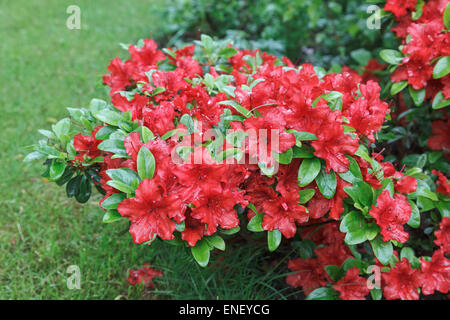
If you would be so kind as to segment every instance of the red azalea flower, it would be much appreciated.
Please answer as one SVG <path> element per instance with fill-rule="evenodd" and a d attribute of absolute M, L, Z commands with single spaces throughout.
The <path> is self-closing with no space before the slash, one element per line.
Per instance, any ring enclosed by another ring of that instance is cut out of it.
<path fill-rule="evenodd" d="M 121 95 L 120 93 L 115 93 L 111 99 L 111 103 L 119 110 L 124 112 L 131 111 L 132 116 L 132 120 L 138 120 L 142 119 L 143 111 L 149 103 L 149 97 L 139 95 L 139 93 L 135 93 L 134 98 L 129 101 L 126 97 Z"/>
<path fill-rule="evenodd" d="M 334 284 L 333 288 L 340 293 L 340 298 L 344 300 L 366 300 L 365 298 L 369 293 L 370 291 L 367 285 L 367 280 L 359 275 L 360 271 L 357 267 L 353 267 L 347 271 L 345 276 Z"/>
<path fill-rule="evenodd" d="M 396 181 L 395 182 L 395 191 L 401 193 L 411 193 L 416 191 L 417 187 L 417 182 L 416 178 L 410 176 L 406 176 Z"/>
<path fill-rule="evenodd" d="M 427 86 L 428 81 L 432 78 L 433 71 L 433 67 L 426 61 L 421 60 L 420 58 L 414 55 L 415 56 L 408 57 L 404 60 L 403 64 L 399 65 L 397 69 L 391 74 L 391 78 L 393 82 L 400 82 L 406 80 L 415 90 L 419 90 Z"/>
<path fill-rule="evenodd" d="M 403 230 L 403 225 L 408 222 L 412 210 L 406 198 L 403 194 L 395 194 L 394 198 L 391 198 L 388 190 L 384 189 L 378 197 L 376 206 L 373 206 L 369 212 L 370 215 L 375 218 L 376 222 L 380 227 L 382 236 L 384 241 L 395 240 L 404 243 L 408 240 L 409 234 Z"/>
<path fill-rule="evenodd" d="M 338 119 L 340 116 L 339 112 L 332 112 L 328 107 L 322 106 L 314 108 L 316 112 L 309 121 L 314 121 L 314 125 L 315 129 L 308 131 L 316 134 L 318 138 L 311 143 L 315 150 L 314 154 L 318 157 L 324 159 L 326 162 L 326 167 L 327 173 L 331 169 L 336 172 L 347 172 L 349 162 L 345 155 L 347 154 L 352 155 L 358 150 L 358 140 L 353 138 L 349 135 L 344 133 L 344 128 Z M 335 121 L 330 121 L 330 119 L 335 119 Z"/>
<path fill-rule="evenodd" d="M 450 117 L 446 120 L 437 120 L 432 122 L 432 131 L 434 135 L 428 139 L 427 144 L 432 150 L 442 150 L 446 151 L 450 150 Z"/>
<path fill-rule="evenodd" d="M 160 61 L 165 60 L 165 55 L 161 51 L 157 49 L 157 43 L 152 39 L 144 39 L 144 45 L 140 48 L 133 45 L 130 45 L 128 49 L 130 53 L 131 59 L 139 68 L 144 68 L 148 66 L 156 65 Z M 144 73 L 149 70 L 143 70 Z"/>
<path fill-rule="evenodd" d="M 296 273 L 288 275 L 286 279 L 287 284 L 295 288 L 302 287 L 305 294 L 308 295 L 314 290 L 327 284 L 325 278 L 326 274 L 323 268 L 319 263 L 317 259 L 311 258 L 305 260 L 298 258 L 293 260 L 289 260 L 288 264 L 288 268 L 292 271 L 297 271 Z"/>
<path fill-rule="evenodd" d="M 132 85 L 131 79 L 131 75 L 134 68 L 133 64 L 129 61 L 123 63 L 120 58 L 116 57 L 110 63 L 107 69 L 110 73 L 103 76 L 103 82 L 111 88 L 111 95 L 118 91 L 125 90 L 126 87 Z"/>
<path fill-rule="evenodd" d="M 206 228 L 206 224 L 197 219 L 194 219 L 191 214 L 191 210 L 189 207 L 185 215 L 186 216 L 185 223 L 185 227 L 184 231 L 181 232 L 181 236 L 182 240 L 187 241 L 190 247 L 195 246 L 198 240 L 202 239 L 203 235 L 205 234 Z"/>
<path fill-rule="evenodd" d="M 408 9 L 410 10 L 414 10 L 417 3 L 417 0 L 387 0 L 385 5 L 384 10 L 392 12 L 395 16 L 397 18 L 401 17 L 407 14 L 408 13 Z"/>
<path fill-rule="evenodd" d="M 434 241 L 436 245 L 437 245 L 442 249 L 443 249 L 444 253 L 449 254 L 450 252 L 450 218 L 448 217 L 443 217 L 441 222 L 440 225 L 440 229 L 436 231 L 435 232 L 436 240 Z"/>
<path fill-rule="evenodd" d="M 141 243 L 153 239 L 154 235 L 158 235 L 161 239 L 165 240 L 174 238 L 173 233 L 176 228 L 176 223 L 170 219 L 173 219 L 179 223 L 184 220 L 183 211 L 186 209 L 176 194 L 167 194 L 161 186 L 153 179 L 144 179 L 139 185 L 136 191 L 136 197 L 125 199 L 118 206 L 118 211 L 122 216 L 126 217 L 131 221 L 130 232 L 135 243 Z"/>
<path fill-rule="evenodd" d="M 217 227 L 219 226 L 224 229 L 230 229 L 239 226 L 239 221 L 236 210 L 233 207 L 240 202 L 244 208 L 247 205 L 242 192 L 233 191 L 229 188 L 214 186 L 210 183 L 205 183 L 201 190 L 192 202 L 194 206 L 192 210 L 192 217 L 207 225 L 206 235 L 212 235 L 217 231 Z"/>
<path fill-rule="evenodd" d="M 450 185 L 449 181 L 443 173 L 437 170 L 432 170 L 432 173 L 438 176 L 438 180 L 436 181 L 437 187 L 436 192 L 441 193 L 444 195 L 450 196 Z"/>
<path fill-rule="evenodd" d="M 445 257 L 443 250 L 438 250 L 433 253 L 431 261 L 426 261 L 422 257 L 420 261 L 421 265 L 421 271 L 418 277 L 420 285 L 422 289 L 423 294 L 428 295 L 432 294 L 436 291 L 438 291 L 445 294 L 448 293 L 450 286 L 450 260 Z"/>
<path fill-rule="evenodd" d="M 307 221 L 309 216 L 304 206 L 298 205 L 299 199 L 298 193 L 292 193 L 287 197 L 283 196 L 279 196 L 273 199 L 266 200 L 262 205 L 264 213 L 262 225 L 264 230 L 278 230 L 287 238 L 292 238 L 295 234 L 297 229 L 296 227 L 296 223 L 303 223 Z"/>
<path fill-rule="evenodd" d="M 345 234 L 339 231 L 339 226 L 337 222 L 330 222 L 323 225 L 310 226 L 304 225 L 301 229 L 301 237 L 304 241 L 304 239 L 311 239 L 314 243 L 328 245 L 337 242 L 343 243 L 345 236 Z M 317 223 L 318 221 L 311 220 L 307 223 Z"/>
<path fill-rule="evenodd" d="M 174 105 L 172 102 L 166 101 L 162 101 L 159 105 L 144 109 L 143 114 L 144 121 L 144 125 L 148 128 L 155 134 L 162 136 L 167 132 L 171 130 L 175 129 L 174 120 L 176 115 Z"/>
<path fill-rule="evenodd" d="M 351 252 L 346 245 L 342 242 L 334 242 L 332 244 L 314 249 L 314 252 L 317 256 L 319 261 L 322 266 L 330 265 L 334 265 L 341 266 L 346 259 L 351 257 Z"/>
<path fill-rule="evenodd" d="M 152 289 L 154 287 L 153 278 L 156 277 L 161 277 L 164 275 L 161 271 L 151 268 L 150 264 L 145 264 L 144 267 L 137 269 L 130 269 L 129 271 L 129 275 L 127 279 L 128 281 L 131 285 L 135 285 L 139 284 L 143 281 L 145 285 L 145 287 Z"/>
<path fill-rule="evenodd" d="M 403 258 L 402 260 L 396 263 L 395 267 L 388 272 L 383 272 L 381 276 L 382 276 L 382 288 L 384 296 L 389 300 L 399 299 L 404 300 L 418 300 L 419 298 L 418 290 L 420 283 L 418 278 L 419 270 L 412 269 L 410 263 L 407 258 Z"/>
<path fill-rule="evenodd" d="M 100 125 L 93 129 L 90 136 L 84 136 L 80 134 L 75 135 L 73 144 L 75 149 L 79 154 L 74 158 L 82 163 L 85 155 L 90 158 L 93 159 L 102 155 L 103 151 L 100 150 L 96 147 L 103 141 L 95 139 L 96 134 L 103 126 Z"/>

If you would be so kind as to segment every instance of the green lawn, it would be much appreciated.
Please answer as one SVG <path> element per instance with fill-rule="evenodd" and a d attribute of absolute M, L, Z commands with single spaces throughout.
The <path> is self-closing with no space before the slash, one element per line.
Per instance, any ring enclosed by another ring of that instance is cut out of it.
<path fill-rule="evenodd" d="M 38 137 L 38 128 L 48 128 L 57 119 L 67 116 L 66 107 L 86 106 L 93 97 L 107 99 L 106 91 L 101 85 L 101 77 L 110 61 L 115 56 L 127 57 L 119 43 L 134 43 L 140 38 L 158 35 L 158 27 L 162 22 L 154 14 L 157 5 L 154 1 L 134 0 L 130 1 L 90 0 L 67 1 L 57 0 L 34 1 L 24 0 L 0 0 L 0 77 L 1 89 L 0 102 L 2 126 L 0 145 L 0 299 L 113 299 L 117 297 L 131 299 L 153 298 L 218 299 L 286 298 L 286 289 L 282 287 L 283 275 L 264 268 L 266 251 L 244 246 L 222 256 L 225 260 L 214 267 L 217 256 L 212 259 L 210 268 L 203 270 L 195 263 L 186 249 L 155 243 L 151 247 L 134 245 L 127 231 L 127 223 L 107 225 L 102 223 L 102 211 L 98 206 L 98 196 L 82 207 L 65 197 L 65 190 L 53 184 L 46 184 L 38 177 L 42 169 L 38 163 L 26 164 L 22 161 L 26 153 L 23 147 L 34 143 Z M 147 261 L 165 272 L 165 277 L 160 279 L 156 291 L 149 292 L 140 287 L 130 287 L 126 281 L 127 269 L 142 266 Z M 66 28 L 66 7 L 76 3 L 81 9 L 82 30 L 70 30 Z M 66 285 L 68 265 L 79 265 L 81 272 L 81 290 L 69 290 Z"/>

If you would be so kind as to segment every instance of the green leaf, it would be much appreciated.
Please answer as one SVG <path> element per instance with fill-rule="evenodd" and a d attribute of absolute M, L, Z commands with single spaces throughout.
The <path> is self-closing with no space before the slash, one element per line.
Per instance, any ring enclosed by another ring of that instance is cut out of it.
<path fill-rule="evenodd" d="M 231 235 L 235 234 L 240 231 L 240 227 L 238 226 L 233 228 L 227 229 L 222 229 L 220 232 L 226 235 Z"/>
<path fill-rule="evenodd" d="M 198 241 L 194 247 L 191 247 L 191 252 L 194 258 L 201 267 L 206 267 L 208 264 L 210 256 L 210 249 L 208 244 L 206 240 L 204 239 Z"/>
<path fill-rule="evenodd" d="M 268 231 L 268 247 L 271 252 L 275 251 L 281 243 L 282 235 L 280 231 L 275 229 L 276 230 Z"/>
<path fill-rule="evenodd" d="M 83 175 L 78 175 L 70 180 L 67 184 L 66 187 L 66 192 L 68 197 L 72 197 L 79 193 L 79 187 L 82 176 Z"/>
<path fill-rule="evenodd" d="M 228 100 L 224 101 L 221 101 L 217 103 L 223 105 L 228 105 L 234 108 L 237 112 L 241 113 L 244 117 L 248 118 L 252 116 L 252 113 L 247 109 L 241 106 L 238 101 L 232 100 Z"/>
<path fill-rule="evenodd" d="M 432 103 L 432 109 L 436 110 L 439 109 L 443 108 L 449 105 L 450 105 L 450 99 L 444 99 L 444 96 L 441 90 L 435 96 Z"/>
<path fill-rule="evenodd" d="M 314 195 L 315 194 L 315 190 L 313 189 L 301 189 L 303 190 L 299 190 L 299 204 L 304 204 L 308 202 Z"/>
<path fill-rule="evenodd" d="M 345 239 L 345 243 L 349 245 L 354 245 L 362 243 L 367 240 L 367 236 L 366 231 L 365 229 L 355 229 L 357 230 L 352 230 L 346 233 Z"/>
<path fill-rule="evenodd" d="M 370 293 L 373 300 L 381 300 L 382 296 L 382 290 L 380 289 L 375 288 L 371 290 L 370 289 Z"/>
<path fill-rule="evenodd" d="M 135 189 L 134 185 L 138 186 L 137 185 L 139 181 L 139 177 L 136 172 L 130 169 L 126 168 L 122 168 L 118 169 L 110 169 L 106 171 L 107 174 L 112 180 L 107 181 L 107 184 L 117 189 L 118 190 L 128 194 L 130 193 L 134 193 Z M 136 183 L 137 180 L 137 184 Z"/>
<path fill-rule="evenodd" d="M 291 148 L 285 152 L 281 154 L 274 152 L 274 158 L 281 164 L 290 164 L 292 160 L 293 156 L 293 149 Z"/>
<path fill-rule="evenodd" d="M 293 149 L 293 157 L 296 158 L 312 158 L 314 157 L 313 153 L 314 151 L 311 147 L 304 145 L 300 146 L 302 147 L 295 146 L 291 149 Z"/>
<path fill-rule="evenodd" d="M 35 151 L 30 153 L 24 158 L 23 162 L 28 162 L 41 159 L 46 157 L 46 154 L 42 153 L 38 151 Z"/>
<path fill-rule="evenodd" d="M 408 201 L 412 209 L 410 218 L 408 222 L 407 223 L 410 227 L 418 229 L 420 225 L 420 213 L 418 208 L 414 202 L 410 200 Z"/>
<path fill-rule="evenodd" d="M 343 180 L 352 184 L 354 184 L 359 181 L 363 181 L 363 177 L 359 166 L 356 160 L 350 156 L 346 155 L 349 161 L 349 170 L 345 172 L 341 173 L 337 173 Z"/>
<path fill-rule="evenodd" d="M 441 214 L 442 217 L 445 217 L 450 218 L 450 201 L 440 201 L 435 203 L 436 208 L 438 209 Z"/>
<path fill-rule="evenodd" d="M 103 223 L 111 223 L 119 220 L 123 218 L 117 210 L 107 210 L 103 217 Z"/>
<path fill-rule="evenodd" d="M 249 222 L 247 226 L 247 228 L 249 231 L 256 232 L 261 232 L 265 230 L 262 227 L 262 223 L 264 214 L 256 214 Z"/>
<path fill-rule="evenodd" d="M 152 179 L 154 174 L 155 168 L 155 159 L 153 155 L 149 149 L 145 146 L 142 146 L 139 152 L 138 151 L 137 162 L 137 168 L 139 176 L 142 180 L 147 179 Z"/>
<path fill-rule="evenodd" d="M 88 201 L 90 197 L 91 193 L 91 181 L 84 175 L 82 175 L 81 178 L 79 185 L 79 192 L 75 195 L 75 199 L 80 203 L 84 203 Z"/>
<path fill-rule="evenodd" d="M 195 129 L 195 126 L 194 121 L 190 115 L 188 114 L 184 114 L 180 119 L 180 123 L 184 124 L 186 126 L 188 134 L 190 134 L 194 133 Z"/>
<path fill-rule="evenodd" d="M 375 223 L 372 223 L 368 224 L 366 229 L 365 230 L 365 235 L 367 239 L 368 240 L 372 240 L 377 236 L 380 231 L 380 227 Z"/>
<path fill-rule="evenodd" d="M 60 178 L 56 181 L 57 185 L 61 186 L 68 182 L 71 178 L 73 175 L 75 171 L 72 167 L 68 166 L 67 165 L 64 171 L 64 172 Z M 49 173 L 50 175 L 50 172 Z"/>
<path fill-rule="evenodd" d="M 331 170 L 330 173 L 326 173 L 324 167 L 322 167 L 319 173 L 316 178 L 316 182 L 319 189 L 322 194 L 325 198 L 330 199 L 335 195 L 337 183 L 335 172 Z"/>
<path fill-rule="evenodd" d="M 450 56 L 447 56 L 440 58 L 434 67 L 433 72 L 433 77 L 434 79 L 438 79 L 443 77 L 450 73 Z"/>
<path fill-rule="evenodd" d="M 332 288 L 328 287 L 322 287 L 317 289 L 316 289 L 310 293 L 306 299 L 307 300 L 338 300 L 339 298 L 339 292 L 338 292 Z"/>
<path fill-rule="evenodd" d="M 308 239 L 304 239 L 306 240 L 292 242 L 294 243 L 291 244 L 298 249 L 299 254 L 301 258 L 305 260 L 314 256 L 315 243 Z"/>
<path fill-rule="evenodd" d="M 64 118 L 51 127 L 52 128 L 58 138 L 61 138 L 62 135 L 66 135 L 69 134 L 71 125 L 70 119 L 68 118 Z"/>
<path fill-rule="evenodd" d="M 436 193 L 432 192 L 430 188 L 426 182 L 422 180 L 418 179 L 417 180 L 417 188 L 415 192 L 414 193 L 415 195 L 425 197 L 433 201 L 439 201 L 438 197 L 437 197 Z"/>
<path fill-rule="evenodd" d="M 344 191 L 357 203 L 361 205 L 363 207 L 368 207 L 370 208 L 373 203 L 373 188 L 367 183 L 363 181 L 357 181 L 353 186 L 349 187 L 344 187 Z"/>
<path fill-rule="evenodd" d="M 371 58 L 371 54 L 368 50 L 364 49 L 359 49 L 352 51 L 350 54 L 352 58 L 356 61 L 357 61 L 360 66 L 366 66 Z"/>
<path fill-rule="evenodd" d="M 167 88 L 162 87 L 158 87 L 154 89 L 151 94 L 153 96 L 155 96 L 167 90 L 165 89 Z"/>
<path fill-rule="evenodd" d="M 425 88 L 424 88 L 420 90 L 416 90 L 411 86 L 409 86 L 409 92 L 413 101 L 416 106 L 420 106 L 424 102 L 425 96 Z"/>
<path fill-rule="evenodd" d="M 316 178 L 319 173 L 321 168 L 321 164 L 320 159 L 316 158 L 309 158 L 302 160 L 298 173 L 298 176 L 299 186 L 303 187 L 307 185 L 312 182 Z"/>
<path fill-rule="evenodd" d="M 385 265 L 389 264 L 390 261 L 393 255 L 393 249 L 391 241 L 385 242 L 384 242 L 379 234 L 376 238 L 370 241 L 373 250 L 375 255 L 382 264 Z"/>
<path fill-rule="evenodd" d="M 212 246 L 222 251 L 224 251 L 226 246 L 224 241 L 223 238 L 216 234 L 205 238 Z"/>
<path fill-rule="evenodd" d="M 318 139 L 316 135 L 312 133 L 306 132 L 302 132 L 294 130 L 289 130 L 288 132 L 293 132 L 296 139 L 296 140 L 305 141 L 317 140 Z"/>
<path fill-rule="evenodd" d="M 95 135 L 95 138 L 99 140 L 104 140 L 108 139 L 111 134 L 117 130 L 117 128 L 109 126 L 104 126 L 99 129 Z"/>
<path fill-rule="evenodd" d="M 341 222 L 339 230 L 345 233 L 349 232 L 353 230 L 357 230 L 362 229 L 365 224 L 364 217 L 359 211 L 353 210 L 346 214 L 343 218 Z"/>
<path fill-rule="evenodd" d="M 340 280 L 345 274 L 344 270 L 340 267 L 336 265 L 328 265 L 324 267 L 325 270 L 333 281 L 335 282 Z"/>
<path fill-rule="evenodd" d="M 390 90 L 390 94 L 393 96 L 400 92 L 408 85 L 408 81 L 403 81 L 399 82 L 394 82 Z"/>
<path fill-rule="evenodd" d="M 103 122 L 111 125 L 118 126 L 119 121 L 123 120 L 122 119 L 122 115 L 119 113 L 111 110 L 105 109 L 103 109 L 93 114 L 94 117 Z"/>
<path fill-rule="evenodd" d="M 149 141 L 154 139 L 155 137 L 151 130 L 148 128 L 144 126 L 140 126 L 138 130 L 139 131 L 141 135 L 141 139 L 144 144 L 145 144 Z"/>
<path fill-rule="evenodd" d="M 226 48 L 222 48 L 219 52 L 219 55 L 223 57 L 224 58 L 230 58 L 237 54 L 238 51 L 235 48 L 231 47 L 224 47 Z"/>
<path fill-rule="evenodd" d="M 178 128 L 171 130 L 165 133 L 161 138 L 161 140 L 166 140 L 177 134 L 178 134 L 179 130 Z"/>
<path fill-rule="evenodd" d="M 98 149 L 104 151 L 110 152 L 116 154 L 128 156 L 125 150 L 124 142 L 123 140 L 115 139 L 107 139 L 109 140 L 105 140 L 98 145 Z"/>
<path fill-rule="evenodd" d="M 380 52 L 380 57 L 386 62 L 392 65 L 396 65 L 403 61 L 403 57 L 402 53 L 396 50 L 389 49 L 385 49 Z"/>
<path fill-rule="evenodd" d="M 448 3 L 444 12 L 443 17 L 443 22 L 448 31 L 450 28 L 450 3 Z"/>
<path fill-rule="evenodd" d="M 114 193 L 103 201 L 101 205 L 103 209 L 110 210 L 117 209 L 119 203 L 123 201 L 126 197 L 126 195 L 122 193 Z"/>
<path fill-rule="evenodd" d="M 409 247 L 403 247 L 400 254 L 400 259 L 401 261 L 404 257 L 406 258 L 411 262 L 409 263 L 413 263 L 415 260 L 416 259 L 415 254 L 413 249 Z"/>
<path fill-rule="evenodd" d="M 104 109 L 107 107 L 107 102 L 103 100 L 94 98 L 90 102 L 90 110 L 94 113 Z"/>
<path fill-rule="evenodd" d="M 49 176 L 49 180 L 51 181 L 55 181 L 62 177 L 63 174 L 67 165 L 67 163 L 58 162 L 55 160 L 53 160 L 51 165 L 50 167 Z"/>

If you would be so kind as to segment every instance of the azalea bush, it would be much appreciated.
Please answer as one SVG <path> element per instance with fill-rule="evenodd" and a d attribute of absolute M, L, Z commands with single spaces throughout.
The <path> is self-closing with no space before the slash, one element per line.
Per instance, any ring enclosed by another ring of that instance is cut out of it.
<path fill-rule="evenodd" d="M 449 244 L 450 236 L 450 184 L 445 174 L 448 170 L 448 119 L 445 114 L 448 67 L 444 66 L 448 52 L 447 18 L 450 14 L 443 1 L 430 1 L 422 6 L 405 6 L 404 2 L 388 1 L 384 10 L 393 12 L 396 19 L 423 10 L 406 29 L 411 35 L 399 52 L 389 48 L 380 52 L 387 65 L 366 58 L 357 71 L 344 66 L 338 73 L 308 64 L 297 65 L 285 57 L 280 58 L 259 50 L 237 49 L 233 43 L 203 35 L 193 44 L 159 50 L 155 41 L 146 39 L 128 47 L 130 59 L 123 61 L 118 57 L 112 60 L 102 81 L 109 87 L 110 101 L 92 99 L 89 108 L 68 109 L 70 116 L 54 124 L 51 130 L 39 130 L 45 138 L 34 145 L 26 160 L 42 160 L 46 168 L 43 177 L 65 187 L 67 195 L 82 203 L 87 202 L 95 188 L 103 195 L 99 205 L 105 210 L 103 221 L 109 223 L 127 219 L 133 243 L 149 245 L 158 238 L 168 244 L 186 247 L 201 266 L 207 267 L 212 250 L 226 250 L 226 244 L 237 238 L 257 244 L 263 240 L 269 251 L 275 251 L 281 246 L 290 246 L 297 252 L 287 264 L 291 273 L 286 280 L 289 285 L 302 288 L 309 299 L 417 299 L 422 295 L 448 292 L 450 284 Z M 148 278 L 137 271 L 129 276 L 137 283 Z M 413 68 L 428 68 L 431 62 L 432 75 L 427 75 Z M 417 139 L 408 138 L 403 132 L 414 131 Z M 409 96 L 405 98 L 402 91 L 410 82 Z M 422 52 L 431 46 L 429 55 Z M 391 90 L 389 97 L 381 91 Z"/>

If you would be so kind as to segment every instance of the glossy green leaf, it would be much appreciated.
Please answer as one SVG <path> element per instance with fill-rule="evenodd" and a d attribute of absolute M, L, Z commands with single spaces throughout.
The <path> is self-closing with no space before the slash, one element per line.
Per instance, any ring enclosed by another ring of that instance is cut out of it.
<path fill-rule="evenodd" d="M 247 228 L 249 231 L 256 232 L 261 232 L 265 230 L 262 228 L 263 214 L 256 214 L 249 222 L 247 226 Z"/>
<path fill-rule="evenodd" d="M 300 186 L 303 187 L 307 185 L 312 182 L 316 178 L 319 173 L 321 168 L 321 164 L 320 159 L 316 158 L 309 158 L 302 160 L 298 173 L 298 181 Z"/>
<path fill-rule="evenodd" d="M 306 299 L 307 300 L 338 300 L 339 298 L 339 292 L 330 287 L 322 287 L 317 289 L 316 289 L 309 294 Z"/>
<path fill-rule="evenodd" d="M 392 245 L 390 241 L 386 242 L 383 241 L 381 235 L 378 235 L 376 238 L 370 241 L 373 250 L 375 255 L 382 264 L 385 265 L 389 264 L 390 261 L 393 255 L 393 249 Z"/>
<path fill-rule="evenodd" d="M 114 193 L 103 201 L 101 205 L 102 207 L 103 208 L 107 210 L 117 209 L 119 203 L 123 201 L 126 197 L 126 195 L 122 193 Z"/>
<path fill-rule="evenodd" d="M 224 241 L 223 238 L 216 234 L 205 238 L 212 246 L 222 251 L 224 251 L 226 246 Z"/>
<path fill-rule="evenodd" d="M 330 199 L 334 196 L 336 191 L 337 181 L 335 173 L 331 170 L 327 174 L 324 167 L 322 167 L 320 171 L 315 180 L 318 187 L 320 191 L 325 198 Z"/>
<path fill-rule="evenodd" d="M 194 258 L 201 267 L 206 267 L 208 264 L 210 256 L 210 249 L 206 240 L 204 239 L 198 241 L 194 247 L 191 247 L 191 252 Z"/>
<path fill-rule="evenodd" d="M 313 189 L 301 189 L 303 190 L 299 190 L 299 204 L 304 204 L 308 202 L 314 195 L 315 194 L 315 190 Z"/>
<path fill-rule="evenodd" d="M 103 217 L 103 222 L 106 223 L 111 223 L 119 220 L 123 218 L 117 210 L 107 210 Z"/>
<path fill-rule="evenodd" d="M 138 153 L 137 160 L 137 168 L 139 177 L 143 180 L 144 179 L 152 179 L 154 174 L 155 168 L 155 159 L 152 153 L 146 146 L 142 146 Z"/>
<path fill-rule="evenodd" d="M 268 247 L 271 252 L 276 250 L 280 244 L 281 243 L 282 235 L 280 231 L 275 229 L 276 230 L 268 231 Z"/>
<path fill-rule="evenodd" d="M 450 56 L 447 56 L 440 58 L 435 65 L 433 71 L 433 77 L 434 79 L 438 79 L 443 77 L 450 73 Z"/>

